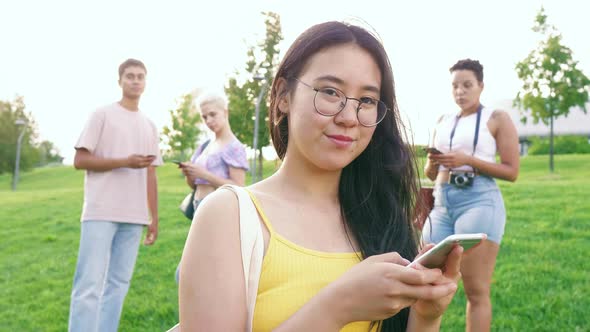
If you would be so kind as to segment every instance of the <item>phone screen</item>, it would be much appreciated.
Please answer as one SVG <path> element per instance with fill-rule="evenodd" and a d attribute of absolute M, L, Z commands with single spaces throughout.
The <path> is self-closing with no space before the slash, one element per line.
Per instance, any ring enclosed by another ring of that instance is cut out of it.
<path fill-rule="evenodd" d="M 425 150 L 427 153 L 436 154 L 442 154 L 442 152 L 437 149 L 432 147 L 427 147 L 429 148 L 425 148 Z"/>
<path fill-rule="evenodd" d="M 421 256 L 414 260 L 408 267 L 413 266 L 417 263 L 419 263 L 425 267 L 430 268 L 438 268 L 443 266 L 449 253 L 450 253 L 456 243 L 462 246 L 465 251 L 475 246 L 488 236 L 484 235 L 486 234 L 479 233 L 475 234 L 468 234 L 452 235 L 446 238 Z"/>

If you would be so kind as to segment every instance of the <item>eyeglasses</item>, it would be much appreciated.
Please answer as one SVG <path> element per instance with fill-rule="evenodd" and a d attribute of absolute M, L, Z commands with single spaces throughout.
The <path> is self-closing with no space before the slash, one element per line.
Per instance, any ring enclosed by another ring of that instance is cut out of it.
<path fill-rule="evenodd" d="M 324 116 L 335 116 L 343 110 L 349 100 L 355 100 L 358 104 L 356 110 L 357 118 L 360 124 L 366 127 L 371 127 L 375 126 L 383 120 L 389 109 L 384 102 L 370 97 L 361 97 L 360 99 L 348 97 L 339 89 L 328 87 L 318 89 L 296 78 L 292 78 L 298 82 L 312 89 L 316 92 L 314 98 L 314 105 L 316 112 Z"/>

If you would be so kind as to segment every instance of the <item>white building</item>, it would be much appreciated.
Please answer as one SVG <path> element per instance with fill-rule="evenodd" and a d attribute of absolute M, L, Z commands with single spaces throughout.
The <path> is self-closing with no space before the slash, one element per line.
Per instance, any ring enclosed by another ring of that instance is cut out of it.
<path fill-rule="evenodd" d="M 516 126 L 519 137 L 521 155 L 526 155 L 530 143 L 528 138 L 532 136 L 547 137 L 550 135 L 550 126 L 545 124 L 541 121 L 535 125 L 530 117 L 525 125 L 520 120 L 522 117 L 518 109 L 512 106 L 512 100 L 503 100 L 491 105 L 495 108 L 503 110 L 508 112 Z M 567 117 L 562 116 L 554 120 L 554 136 L 567 135 L 584 135 L 588 137 L 590 145 L 590 103 L 586 105 L 587 114 L 580 108 L 576 107 L 571 109 Z"/>

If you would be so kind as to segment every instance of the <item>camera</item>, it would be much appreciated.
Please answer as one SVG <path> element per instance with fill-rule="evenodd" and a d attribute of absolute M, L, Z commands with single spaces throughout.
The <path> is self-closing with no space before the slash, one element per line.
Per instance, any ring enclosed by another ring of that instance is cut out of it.
<path fill-rule="evenodd" d="M 450 174 L 449 183 L 456 186 L 457 187 L 463 188 L 472 186 L 474 181 L 475 175 L 474 173 L 462 172 L 451 172 Z"/>

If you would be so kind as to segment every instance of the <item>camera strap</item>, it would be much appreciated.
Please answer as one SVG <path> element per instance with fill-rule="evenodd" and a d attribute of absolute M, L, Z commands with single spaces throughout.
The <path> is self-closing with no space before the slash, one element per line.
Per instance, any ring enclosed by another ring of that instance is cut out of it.
<path fill-rule="evenodd" d="M 480 123 L 483 106 L 481 103 L 478 107 L 477 112 L 477 116 L 474 136 L 472 156 L 475 154 L 476 148 L 478 142 L 479 132 Z M 452 151 L 452 147 L 453 137 L 454 137 L 456 128 L 460 118 L 461 118 L 461 115 L 457 115 L 455 119 L 455 121 L 454 125 L 450 134 L 449 151 Z M 475 168 L 472 167 L 474 171 L 475 174 Z"/>

